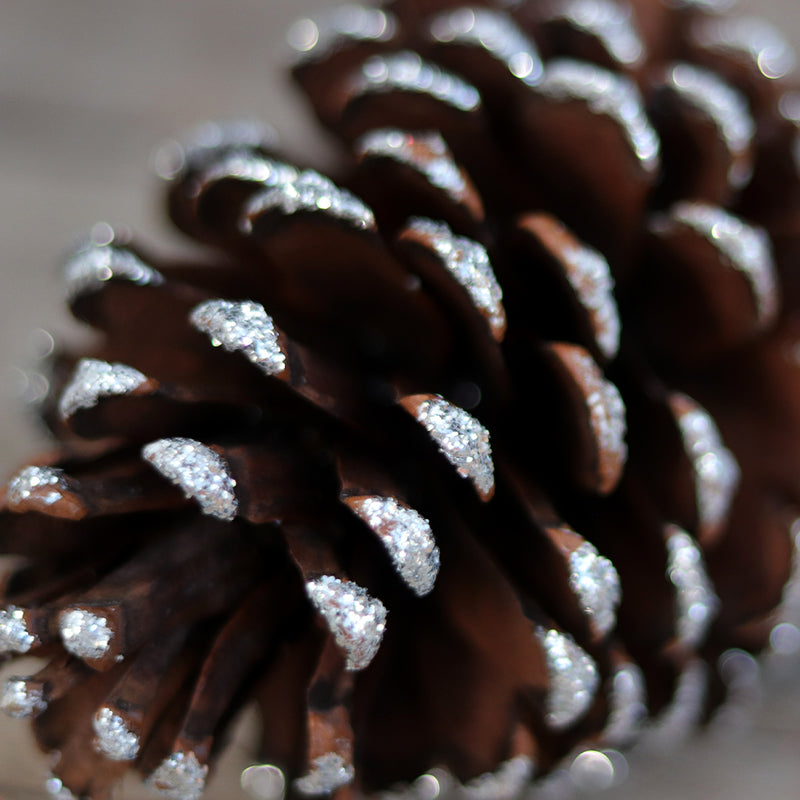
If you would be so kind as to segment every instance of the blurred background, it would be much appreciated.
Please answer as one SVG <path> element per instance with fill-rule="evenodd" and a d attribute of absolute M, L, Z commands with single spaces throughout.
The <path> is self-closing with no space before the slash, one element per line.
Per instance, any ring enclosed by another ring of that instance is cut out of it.
<path fill-rule="evenodd" d="M 126 225 L 171 249 L 179 246 L 165 224 L 151 160 L 155 146 L 200 121 L 246 115 L 271 121 L 298 154 L 324 145 L 301 101 L 292 91 L 285 73 L 284 32 L 293 20 L 331 6 L 331 0 L 140 0 L 126 3 L 105 0 L 0 0 L 0 471 L 5 476 L 36 449 L 42 441 L 33 423 L 25 420 L 20 395 L 40 388 L 26 383 L 25 371 L 53 345 L 49 334 L 79 336 L 82 332 L 63 314 L 58 259 L 74 237 L 98 221 Z M 633 756 L 629 780 L 601 795 L 614 800 L 753 800 L 787 800 L 798 797 L 800 772 L 800 689 L 792 689 L 786 674 L 800 674 L 796 661 L 784 659 L 773 672 L 763 706 L 750 725 L 741 724 L 694 739 L 675 754 Z M 0 800 L 31 800 L 40 796 L 47 763 L 36 755 L 26 725 L 0 719 Z M 247 733 L 245 729 L 208 793 L 209 800 L 236 800 L 241 797 L 236 772 L 247 763 Z M 800 3 L 796 0 L 750 0 L 741 4 L 777 22 L 795 43 L 800 43 Z M 131 784 L 118 794 L 128 800 L 149 795 Z"/>

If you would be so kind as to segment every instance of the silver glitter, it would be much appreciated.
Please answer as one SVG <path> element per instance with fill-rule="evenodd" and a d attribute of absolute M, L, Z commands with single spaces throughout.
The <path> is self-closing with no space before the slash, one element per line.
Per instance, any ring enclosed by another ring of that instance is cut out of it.
<path fill-rule="evenodd" d="M 364 588 L 350 581 L 344 581 L 327 575 L 306 583 L 306 592 L 317 611 L 323 618 L 338 645 L 346 654 L 346 666 L 349 671 L 358 671 L 367 667 L 379 649 L 386 626 L 387 611 L 380 601 L 370 596 Z"/>
<path fill-rule="evenodd" d="M 775 79 L 784 77 L 794 69 L 796 61 L 793 49 L 779 31 L 772 25 L 758 17 L 721 15 L 697 21 L 691 30 L 692 38 L 703 48 L 731 52 L 745 56 L 766 78 Z"/>
<path fill-rule="evenodd" d="M 234 151 L 213 162 L 199 173 L 197 180 L 198 186 L 227 179 L 235 179 L 260 184 L 266 187 L 276 186 L 284 182 L 295 180 L 299 171 L 291 165 L 251 152 L 238 152 Z"/>
<path fill-rule="evenodd" d="M 0 654 L 25 654 L 29 652 L 36 642 L 36 637 L 28 631 L 23 609 L 12 605 L 0 610 Z"/>
<path fill-rule="evenodd" d="M 613 359 L 618 352 L 621 324 L 618 309 L 614 296 L 614 282 L 607 260 L 597 251 L 584 245 L 564 250 L 563 256 L 568 268 L 566 272 L 567 277 L 581 304 L 589 313 L 594 329 L 598 347 L 606 358 Z"/>
<path fill-rule="evenodd" d="M 329 753 L 314 759 L 308 774 L 295 780 L 293 786 L 296 792 L 307 797 L 313 797 L 331 794 L 338 789 L 351 783 L 354 778 L 354 768 L 341 756 L 335 753 Z"/>
<path fill-rule="evenodd" d="M 227 521 L 233 520 L 238 510 L 238 503 L 235 493 L 236 482 L 231 475 L 229 466 L 223 458 L 208 446 L 192 439 L 176 437 L 158 440 L 143 447 L 142 456 L 148 461 L 164 476 L 182 489 L 186 497 L 196 500 L 203 513 Z"/>
<path fill-rule="evenodd" d="M 695 477 L 695 492 L 700 526 L 715 529 L 723 523 L 727 517 L 740 479 L 740 470 L 734 455 L 725 447 L 718 429 L 711 416 L 692 399 L 684 395 L 675 395 L 673 403 L 685 451 L 693 466 Z"/>
<path fill-rule="evenodd" d="M 81 659 L 99 659 L 104 657 L 110 649 L 110 644 L 114 634 L 105 617 L 97 615 L 83 609 L 67 609 L 60 614 L 59 625 L 62 642 L 66 650 Z"/>
<path fill-rule="evenodd" d="M 469 781 L 463 785 L 458 793 L 458 797 L 464 800 L 516 800 L 528 784 L 534 772 L 534 766 L 530 758 L 523 756 L 517 756 L 504 762 L 493 772 L 488 772 Z"/>
<path fill-rule="evenodd" d="M 413 509 L 390 497 L 369 496 L 355 499 L 349 503 L 354 512 L 377 534 L 388 551 L 397 571 L 408 586 L 419 596 L 427 595 L 434 587 L 440 564 L 440 554 L 431 530 L 429 522 Z"/>
<path fill-rule="evenodd" d="M 195 307 L 190 314 L 190 322 L 198 330 L 208 335 L 215 347 L 222 346 L 225 350 L 233 352 L 239 351 L 266 374 L 272 376 L 282 373 L 286 368 L 286 356 L 280 345 L 273 321 L 262 305 L 252 301 L 209 300 Z"/>
<path fill-rule="evenodd" d="M 595 628 L 600 635 L 605 635 L 613 629 L 616 623 L 616 611 L 621 599 L 621 589 L 619 577 L 611 561 L 600 555 L 595 547 L 590 542 L 585 542 L 570 554 L 569 562 L 570 568 L 570 586 L 580 600 L 584 610 L 589 616 Z"/>
<path fill-rule="evenodd" d="M 158 285 L 164 282 L 163 276 L 143 262 L 130 251 L 109 245 L 98 246 L 93 244 L 79 250 L 69 258 L 64 268 L 64 276 L 67 298 L 72 301 L 81 296 L 101 289 L 105 283 L 112 279 L 125 280 L 137 285 Z"/>
<path fill-rule="evenodd" d="M 148 780 L 149 784 L 161 794 L 173 800 L 199 800 L 204 791 L 208 772 L 208 765 L 200 764 L 194 752 L 177 751 L 168 756 L 151 775 Z"/>
<path fill-rule="evenodd" d="M 634 25 L 630 8 L 609 0 L 562 0 L 555 8 L 551 18 L 564 19 L 577 28 L 597 38 L 613 58 L 621 64 L 631 66 L 635 65 L 642 61 L 645 51 L 644 45 Z"/>
<path fill-rule="evenodd" d="M 0 700 L 0 709 L 9 716 L 16 719 L 28 719 L 36 717 L 45 711 L 48 705 L 44 698 L 42 688 L 29 689 L 26 679 L 12 678 L 5 683 Z"/>
<path fill-rule="evenodd" d="M 466 44 L 483 48 L 492 56 L 506 65 L 510 73 L 527 85 L 536 85 L 543 73 L 541 58 L 533 41 L 527 37 L 508 15 L 496 10 L 474 7 L 446 11 L 434 17 L 429 26 L 431 37 L 441 43 Z"/>
<path fill-rule="evenodd" d="M 308 212 L 323 213 L 348 223 L 359 229 L 375 229 L 374 213 L 361 200 L 351 193 L 335 185 L 331 180 L 312 170 L 305 170 L 292 180 L 288 180 L 257 194 L 249 200 L 246 205 L 241 226 L 245 233 L 252 232 L 252 220 L 259 215 L 276 209 L 287 216 L 300 212 Z"/>
<path fill-rule="evenodd" d="M 678 63 L 668 69 L 668 86 L 679 94 L 681 98 L 702 112 L 713 121 L 734 160 L 729 171 L 729 182 L 736 188 L 743 187 L 751 177 L 752 169 L 737 160 L 748 151 L 755 133 L 755 125 L 745 97 L 738 91 L 723 81 L 714 72 L 686 63 Z"/>
<path fill-rule="evenodd" d="M 593 661 L 574 641 L 569 635 L 552 629 L 548 630 L 537 628 L 536 635 L 545 652 L 550 685 L 547 701 L 547 722 L 555 729 L 566 729 L 586 713 L 593 702 L 599 683 L 598 671 Z"/>
<path fill-rule="evenodd" d="M 458 77 L 430 62 L 422 60 L 415 52 L 403 51 L 391 55 L 371 57 L 364 63 L 358 76 L 352 80 L 351 93 L 358 95 L 368 93 L 380 93 L 398 91 L 427 94 L 461 111 L 470 112 L 477 110 L 480 106 L 481 102 L 478 90 Z"/>
<path fill-rule="evenodd" d="M 457 203 L 463 202 L 468 185 L 467 181 L 454 160 L 443 138 L 437 132 L 423 133 L 411 133 L 395 129 L 381 129 L 370 131 L 358 140 L 354 149 L 360 157 L 387 157 L 411 167 L 420 173 L 433 185 L 443 190 Z"/>
<path fill-rule="evenodd" d="M 97 751 L 113 761 L 134 761 L 138 755 L 140 748 L 140 737 L 130 730 L 124 720 L 107 706 L 102 706 L 93 718 L 93 728 L 96 735 L 95 744 Z"/>
<path fill-rule="evenodd" d="M 284 800 L 286 784 L 286 778 L 282 770 L 275 765 L 267 764 L 250 766 L 241 773 L 240 783 L 243 789 L 255 800 Z"/>
<path fill-rule="evenodd" d="M 113 363 L 91 358 L 83 358 L 78 362 L 71 379 L 62 392 L 59 402 L 59 411 L 62 419 L 68 419 L 78 410 L 91 408 L 96 405 L 100 397 L 126 395 L 143 385 L 148 379 L 144 374 L 133 368 L 120 363 Z"/>
<path fill-rule="evenodd" d="M 475 306 L 487 316 L 489 326 L 496 340 L 502 338 L 506 325 L 506 317 L 502 302 L 502 290 L 496 278 L 486 250 L 481 244 L 468 238 L 454 235 L 448 226 L 444 223 L 425 218 L 416 217 L 409 220 L 407 230 L 425 239 L 455 280 L 466 290 Z"/>
<path fill-rule="evenodd" d="M 470 480 L 482 496 L 490 496 L 494 490 L 494 471 L 489 432 L 478 420 L 462 409 L 438 396 L 421 402 L 416 411 L 416 419 L 425 427 L 441 452 L 456 469 L 459 475 Z"/>
<path fill-rule="evenodd" d="M 29 466 L 24 468 L 9 481 L 6 500 L 7 505 L 12 508 L 23 506 L 33 498 L 35 503 L 49 506 L 61 500 L 66 489 L 63 470 L 50 467 Z"/>
<path fill-rule="evenodd" d="M 647 718 L 646 687 L 644 677 L 639 667 L 632 662 L 627 662 L 616 669 L 610 679 L 611 686 L 608 693 L 610 710 L 606 726 L 602 735 L 603 741 L 616 746 L 630 745 L 640 732 Z"/>
<path fill-rule="evenodd" d="M 390 42 L 398 28 L 396 18 L 390 13 L 376 8 L 347 4 L 313 20 L 306 18 L 298 20 L 291 26 L 287 34 L 287 40 L 294 53 L 298 63 L 324 58 L 344 41 L 367 42 Z"/>
<path fill-rule="evenodd" d="M 669 213 L 672 219 L 689 227 L 705 238 L 720 251 L 736 270 L 740 271 L 749 282 L 754 295 L 759 324 L 764 328 L 777 317 L 779 302 L 779 285 L 769 236 L 763 229 L 750 226 L 742 220 L 718 207 L 698 202 L 685 201 L 676 204 Z"/>
<path fill-rule="evenodd" d="M 620 125 L 636 156 L 646 171 L 653 174 L 658 171 L 660 163 L 660 143 L 658 135 L 646 115 L 639 90 L 631 80 L 586 62 L 557 58 L 546 65 L 544 78 L 536 90 L 544 95 L 558 101 L 584 101 L 593 113 L 608 116 Z"/>
<path fill-rule="evenodd" d="M 683 529 L 671 524 L 666 527 L 668 561 L 667 576 L 676 588 L 676 631 L 679 642 L 687 648 L 697 648 L 704 640 L 707 632 L 719 608 L 720 603 L 705 569 L 702 552 L 694 540 Z"/>

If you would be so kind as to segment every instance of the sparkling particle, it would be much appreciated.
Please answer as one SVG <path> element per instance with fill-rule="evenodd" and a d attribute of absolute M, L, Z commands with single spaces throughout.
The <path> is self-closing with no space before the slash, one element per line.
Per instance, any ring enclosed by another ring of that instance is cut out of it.
<path fill-rule="evenodd" d="M 719 607 L 719 602 L 705 569 L 702 553 L 694 540 L 684 531 L 676 525 L 668 525 L 667 530 L 667 545 L 668 559 L 667 576 L 676 588 L 676 628 L 678 640 L 687 647 L 694 648 L 701 644 L 712 621 Z"/>
<path fill-rule="evenodd" d="M 93 728 L 96 735 L 95 744 L 97 751 L 113 761 L 134 761 L 138 755 L 140 747 L 140 737 L 130 730 L 123 719 L 106 706 L 102 706 L 98 711 L 93 719 Z"/>
<path fill-rule="evenodd" d="M 23 609 L 12 605 L 0 610 L 0 654 L 25 654 L 29 652 L 36 642 L 36 637 L 29 632 L 27 626 Z"/>
<path fill-rule="evenodd" d="M 618 668 L 610 678 L 609 703 L 610 707 L 608 719 L 602 738 L 610 744 L 620 746 L 630 744 L 636 737 L 642 728 L 647 716 L 646 693 L 646 686 L 643 674 L 638 666 L 632 662 L 627 662 Z"/>
<path fill-rule="evenodd" d="M 213 162 L 201 172 L 197 180 L 199 185 L 208 184 L 227 179 L 233 179 L 260 184 L 266 187 L 276 186 L 284 182 L 295 180 L 299 171 L 291 165 L 247 151 L 239 152 L 234 151 L 227 154 L 222 158 Z"/>
<path fill-rule="evenodd" d="M 6 500 L 7 505 L 12 508 L 22 506 L 29 502 L 33 502 L 49 506 L 61 500 L 66 489 L 63 470 L 49 467 L 30 466 L 24 468 L 9 481 Z"/>
<path fill-rule="evenodd" d="M 54 800 L 78 800 L 63 784 L 61 780 L 52 775 L 45 781 L 45 789 L 48 795 Z"/>
<path fill-rule="evenodd" d="M 705 238 L 722 253 L 736 270 L 740 271 L 749 282 L 754 295 L 758 321 L 763 328 L 768 325 L 777 317 L 779 302 L 779 286 L 769 236 L 763 229 L 749 226 L 739 218 L 732 215 L 718 207 L 702 203 L 685 201 L 678 203 L 672 208 L 670 215 L 676 222 L 686 225 Z"/>
<path fill-rule="evenodd" d="M 599 635 L 606 635 L 616 625 L 616 610 L 621 598 L 621 589 L 619 577 L 611 561 L 600 555 L 595 547 L 590 542 L 585 542 L 570 554 L 570 585 L 580 600 L 584 610 L 590 617 Z"/>
<path fill-rule="evenodd" d="M 238 503 L 234 490 L 236 485 L 226 461 L 212 449 L 196 440 L 178 437 L 158 440 L 147 445 L 142 450 L 142 455 L 164 476 L 182 489 L 186 497 L 196 500 L 203 513 L 227 521 L 233 520 L 238 510 Z"/>
<path fill-rule="evenodd" d="M 42 687 L 29 688 L 26 679 L 12 678 L 5 683 L 0 700 L 0 709 L 11 718 L 24 719 L 36 717 L 47 709 L 47 703 L 44 698 Z"/>
<path fill-rule="evenodd" d="M 294 789 L 303 796 L 312 797 L 331 794 L 338 789 L 353 782 L 355 768 L 336 753 L 328 753 L 313 760 L 309 773 L 293 782 Z"/>
<path fill-rule="evenodd" d="M 435 252 L 454 279 L 466 290 L 475 306 L 486 315 L 490 327 L 495 338 L 501 339 L 506 326 L 506 317 L 502 302 L 502 290 L 496 278 L 486 250 L 482 245 L 468 238 L 454 235 L 445 223 L 417 217 L 409 221 L 407 230 L 424 239 Z"/>
<path fill-rule="evenodd" d="M 618 309 L 614 296 L 614 283 L 607 260 L 597 251 L 586 246 L 581 246 L 563 250 L 563 258 L 567 265 L 567 277 L 580 302 L 588 311 L 592 320 L 598 346 L 605 357 L 612 360 L 618 351 L 621 326 Z"/>
<path fill-rule="evenodd" d="M 119 363 L 112 363 L 90 358 L 84 358 L 79 361 L 71 379 L 62 392 L 59 402 L 59 411 L 62 419 L 68 419 L 78 410 L 91 408 L 96 405 L 100 397 L 125 395 L 134 391 L 147 381 L 147 377 L 136 369 Z"/>
<path fill-rule="evenodd" d="M 306 591 L 317 612 L 323 617 L 337 644 L 345 653 L 349 671 L 358 671 L 367 667 L 379 649 L 386 626 L 387 611 L 380 601 L 370 596 L 364 588 L 354 583 L 326 575 L 306 583 Z"/>
<path fill-rule="evenodd" d="M 536 629 L 536 635 L 545 652 L 548 673 L 550 680 L 550 689 L 547 700 L 547 721 L 554 729 L 564 729 L 576 722 L 590 707 L 594 699 L 599 683 L 598 671 L 593 661 L 574 641 L 569 635 L 552 629 L 548 630 Z"/>
<path fill-rule="evenodd" d="M 504 63 L 512 74 L 528 85 L 535 85 L 541 77 L 543 70 L 541 59 L 535 45 L 507 15 L 497 11 L 477 7 L 459 9 L 444 12 L 433 18 L 430 24 L 430 33 L 433 39 L 441 43 L 464 44 L 481 47 L 498 60 Z"/>
<path fill-rule="evenodd" d="M 555 100 L 565 102 L 579 100 L 585 102 L 593 113 L 608 116 L 621 126 L 635 154 L 647 172 L 653 174 L 657 172 L 660 164 L 660 141 L 645 112 L 640 94 L 635 84 L 629 79 L 588 63 L 566 59 L 557 59 L 547 64 L 544 77 L 536 90 L 544 95 Z"/>
<path fill-rule="evenodd" d="M 72 609 L 64 611 L 60 616 L 59 623 L 61 639 L 66 650 L 81 659 L 101 659 L 108 653 L 114 634 L 105 617 L 97 615 L 83 609 Z"/>
<path fill-rule="evenodd" d="M 672 401 L 686 453 L 693 465 L 696 485 L 695 490 L 700 526 L 715 529 L 725 521 L 740 480 L 740 470 L 734 455 L 725 447 L 718 429 L 712 417 L 692 399 L 684 395 L 676 395 Z"/>
<path fill-rule="evenodd" d="M 466 800 L 514 800 L 519 797 L 531 778 L 534 768 L 532 761 L 527 756 L 517 756 L 502 763 L 497 770 L 483 774 L 469 781 L 462 786 L 458 796 Z"/>
<path fill-rule="evenodd" d="M 370 57 L 363 65 L 360 73 L 354 78 L 350 93 L 356 96 L 367 93 L 380 93 L 398 91 L 427 94 L 461 111 L 470 112 L 477 110 L 481 102 L 477 89 L 456 76 L 430 62 L 422 60 L 415 52 L 404 51 L 390 55 Z"/>
<path fill-rule="evenodd" d="M 303 212 L 310 213 L 321 212 L 364 230 L 375 228 L 375 219 L 372 210 L 353 194 L 337 186 L 331 180 L 312 170 L 306 170 L 299 173 L 294 179 L 284 181 L 252 197 L 245 207 L 242 226 L 245 233 L 252 232 L 253 219 L 261 214 L 277 210 L 286 215 L 290 215 Z"/>
<path fill-rule="evenodd" d="M 210 300 L 199 305 L 190 313 L 190 322 L 198 330 L 209 335 L 214 346 L 220 346 L 229 351 L 240 351 L 267 375 L 274 376 L 283 372 L 286 368 L 286 356 L 280 345 L 277 332 L 272 319 L 266 312 L 263 306 L 253 301 L 244 301 Z"/>
<path fill-rule="evenodd" d="M 204 791 L 208 772 L 208 766 L 200 763 L 194 753 L 178 751 L 173 753 L 161 763 L 149 778 L 149 783 L 159 792 L 172 800 L 199 800 Z"/>
<path fill-rule="evenodd" d="M 434 397 L 422 401 L 416 411 L 416 419 L 425 427 L 441 452 L 456 469 L 459 475 L 470 480 L 483 497 L 490 497 L 494 490 L 494 467 L 488 430 L 471 415 L 440 397 Z"/>
<path fill-rule="evenodd" d="M 113 279 L 126 281 L 141 286 L 162 284 L 164 280 L 163 276 L 140 260 L 137 256 L 128 250 L 108 245 L 102 246 L 90 245 L 78 250 L 67 262 L 64 268 L 64 275 L 67 297 L 70 302 L 81 296 L 100 290 L 106 282 Z"/>
<path fill-rule="evenodd" d="M 349 504 L 354 511 L 380 538 L 387 549 L 398 572 L 407 585 L 419 596 L 427 595 L 434 587 L 439 568 L 440 554 L 435 542 L 429 522 L 413 509 L 398 502 L 395 498 L 371 496 L 352 499 Z"/>
<path fill-rule="evenodd" d="M 276 766 L 269 764 L 250 766 L 242 772 L 240 782 L 243 789 L 255 800 L 283 800 L 285 795 L 286 779 L 282 770 Z"/>

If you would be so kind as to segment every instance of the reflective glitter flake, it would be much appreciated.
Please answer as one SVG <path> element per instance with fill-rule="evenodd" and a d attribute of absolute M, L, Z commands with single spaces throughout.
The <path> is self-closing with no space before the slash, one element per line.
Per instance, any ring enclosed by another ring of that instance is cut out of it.
<path fill-rule="evenodd" d="M 208 775 L 208 766 L 200 763 L 195 754 L 191 752 L 187 753 L 178 751 L 172 754 L 162 762 L 149 778 L 150 785 L 163 795 L 173 800 L 199 800 L 203 793 Z"/>
<path fill-rule="evenodd" d="M 138 755 L 140 747 L 140 738 L 128 728 L 124 720 L 105 705 L 99 709 L 93 720 L 93 728 L 96 735 L 95 746 L 98 751 L 111 760 L 116 761 L 134 761 Z"/>
<path fill-rule="evenodd" d="M 198 330 L 208 335 L 214 346 L 220 346 L 229 351 L 242 353 L 265 373 L 271 376 L 278 375 L 286 369 L 286 356 L 281 348 L 273 321 L 262 305 L 252 301 L 235 302 L 224 300 L 210 300 L 199 305 L 190 313 L 190 322 Z"/>
<path fill-rule="evenodd" d="M 407 585 L 419 596 L 424 596 L 433 589 L 439 568 L 440 556 L 428 521 L 413 509 L 400 503 L 394 498 L 372 496 L 357 499 L 350 503 L 350 507 L 380 538 L 387 549 L 398 572 Z"/>
<path fill-rule="evenodd" d="M 47 703 L 44 699 L 41 687 L 31 690 L 24 679 L 12 678 L 5 683 L 0 700 L 0 709 L 10 717 L 18 719 L 27 719 L 35 717 L 47 710 Z"/>
<path fill-rule="evenodd" d="M 337 644 L 345 653 L 349 671 L 359 671 L 368 666 L 379 649 L 385 629 L 387 612 L 382 603 L 369 595 L 364 588 L 352 582 L 340 580 L 332 576 L 323 576 L 306 584 L 306 592 L 317 611 L 323 617 Z"/>
<path fill-rule="evenodd" d="M 421 401 L 416 412 L 416 418 L 426 429 L 440 450 L 461 476 L 470 480 L 482 496 L 491 496 L 494 490 L 494 471 L 489 432 L 479 421 L 462 409 L 453 405 L 442 398 L 438 397 Z"/>
<path fill-rule="evenodd" d="M 105 617 L 97 615 L 83 609 L 71 609 L 62 612 L 59 621 L 59 625 L 62 642 L 66 650 L 81 659 L 101 659 L 107 654 L 114 634 Z"/>
<path fill-rule="evenodd" d="M 233 152 L 213 163 L 199 174 L 198 184 L 215 182 L 229 178 L 261 184 L 265 187 L 272 187 L 287 181 L 295 180 L 298 174 L 297 169 L 285 163 L 246 151 L 244 152 Z"/>
<path fill-rule="evenodd" d="M 211 448 L 195 440 L 177 437 L 158 440 L 147 445 L 142 450 L 142 455 L 163 475 L 183 490 L 186 497 L 196 500 L 203 513 L 227 521 L 234 519 L 238 509 L 238 503 L 234 491 L 237 482 L 232 478 L 227 462 Z"/>
<path fill-rule="evenodd" d="M 339 755 L 334 752 L 315 758 L 308 774 L 295 780 L 293 784 L 295 790 L 303 796 L 312 797 L 327 795 L 342 787 L 352 783 L 354 776 L 354 768 Z"/>
<path fill-rule="evenodd" d="M 63 471 L 59 469 L 50 467 L 29 466 L 24 468 L 9 481 L 6 499 L 7 505 L 12 508 L 22 505 L 31 499 L 34 494 L 37 501 L 45 505 L 51 505 L 62 499 L 65 488 Z"/>
<path fill-rule="evenodd" d="M 27 654 L 36 642 L 36 638 L 28 630 L 24 615 L 24 610 L 15 606 L 9 606 L 0 611 L 0 654 Z"/>
<path fill-rule="evenodd" d="M 595 547 L 590 542 L 585 542 L 570 554 L 570 585 L 580 600 L 585 611 L 590 617 L 595 628 L 600 635 L 606 635 L 616 624 L 616 610 L 622 597 L 619 576 L 611 561 L 600 555 Z"/>
<path fill-rule="evenodd" d="M 591 707 L 599 682 L 598 671 L 593 661 L 574 641 L 569 635 L 555 630 L 537 629 L 536 634 L 545 652 L 550 684 L 550 689 L 547 700 L 547 721 L 554 729 L 565 729 L 575 722 Z"/>
<path fill-rule="evenodd" d="M 78 410 L 91 408 L 96 405 L 100 397 L 123 395 L 131 393 L 147 381 L 147 377 L 136 369 L 119 363 L 112 364 L 101 360 L 85 358 L 79 361 L 71 379 L 62 392 L 59 403 L 59 409 L 62 419 L 68 419 Z"/>

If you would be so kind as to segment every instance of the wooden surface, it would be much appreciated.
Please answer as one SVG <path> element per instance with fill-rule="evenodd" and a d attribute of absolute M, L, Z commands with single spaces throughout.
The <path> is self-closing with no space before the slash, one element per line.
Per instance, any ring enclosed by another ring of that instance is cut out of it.
<path fill-rule="evenodd" d="M 46 339 L 30 332 L 42 327 L 60 334 L 82 335 L 63 315 L 57 267 L 60 253 L 73 237 L 98 220 L 127 224 L 153 240 L 170 241 L 155 198 L 157 187 L 149 166 L 153 146 L 204 119 L 246 115 L 270 120 L 298 152 L 322 145 L 301 103 L 293 95 L 282 73 L 282 34 L 292 19 L 329 4 L 321 0 L 299 0 L 279 3 L 266 0 L 132 0 L 125 4 L 107 0 L 0 0 L 0 341 L 0 471 L 7 473 L 41 442 L 34 426 L 21 424 L 17 394 L 23 377 L 17 367 L 32 364 Z M 635 765 L 628 784 L 605 795 L 616 800 L 715 800 L 788 799 L 797 797 L 800 774 L 800 691 L 774 688 L 753 727 L 734 739 L 705 736 L 677 757 Z M 0 719 L 0 800 L 39 799 L 45 762 L 35 756 L 25 724 Z M 237 800 L 236 771 L 247 762 L 246 730 L 208 794 L 209 800 Z M 800 4 L 795 0 L 752 0 L 751 5 L 778 22 L 800 42 Z M 125 800 L 151 795 L 131 786 L 118 793 Z"/>

